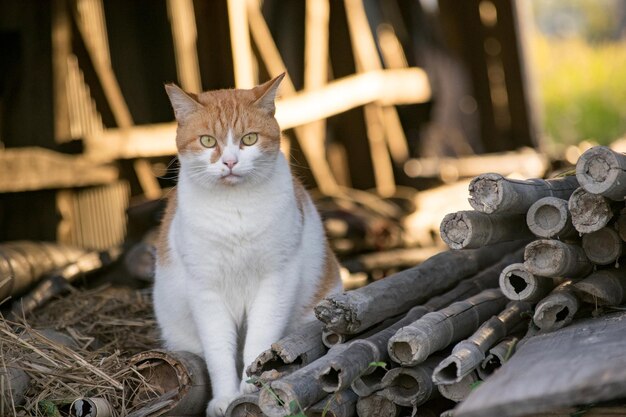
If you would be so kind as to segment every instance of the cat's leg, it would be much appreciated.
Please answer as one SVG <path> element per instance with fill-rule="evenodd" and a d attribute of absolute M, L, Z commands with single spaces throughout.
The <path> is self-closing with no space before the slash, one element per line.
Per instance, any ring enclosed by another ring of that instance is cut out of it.
<path fill-rule="evenodd" d="M 249 380 L 244 370 L 256 359 L 260 353 L 270 348 L 271 344 L 277 341 L 283 336 L 292 316 L 292 310 L 298 298 L 297 289 L 297 279 L 288 279 L 297 276 L 298 266 L 295 262 L 284 270 L 264 277 L 259 286 L 258 291 L 248 311 L 247 320 L 247 330 L 243 354 L 244 367 L 240 387 L 240 393 L 248 393 L 258 389 L 252 384 L 245 381 Z"/>
<path fill-rule="evenodd" d="M 202 345 L 213 392 L 213 397 L 207 406 L 207 417 L 219 417 L 224 415 L 229 404 L 239 393 L 239 378 L 236 366 L 237 348 L 237 326 L 221 295 L 203 288 L 197 289 L 192 284 L 189 288 L 192 313 Z"/>

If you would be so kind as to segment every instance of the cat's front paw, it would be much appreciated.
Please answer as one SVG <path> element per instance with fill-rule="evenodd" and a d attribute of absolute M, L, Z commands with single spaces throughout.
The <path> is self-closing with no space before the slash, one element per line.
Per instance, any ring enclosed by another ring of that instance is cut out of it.
<path fill-rule="evenodd" d="M 251 382 L 246 382 L 251 380 L 250 379 L 244 376 L 244 377 L 240 384 L 240 393 L 242 394 L 246 394 L 255 392 L 259 390 L 259 389 L 255 384 Z"/>
<path fill-rule="evenodd" d="M 221 397 L 214 398 L 209 401 L 206 412 L 206 417 L 224 417 L 227 409 L 230 403 L 234 397 L 225 396 Z"/>

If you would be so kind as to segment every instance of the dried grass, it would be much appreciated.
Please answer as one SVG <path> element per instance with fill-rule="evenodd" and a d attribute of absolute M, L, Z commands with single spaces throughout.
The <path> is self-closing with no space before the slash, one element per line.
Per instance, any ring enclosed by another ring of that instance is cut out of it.
<path fill-rule="evenodd" d="M 149 293 L 123 288 L 105 287 L 93 290 L 75 290 L 70 295 L 51 302 L 31 315 L 12 321 L 0 317 L 0 374 L 7 374 L 9 368 L 16 368 L 26 373 L 30 378 L 23 405 L 16 404 L 15 393 L 3 401 L 0 396 L 0 415 L 31 416 L 41 417 L 45 416 L 66 415 L 72 401 L 80 397 L 102 397 L 109 401 L 118 416 L 123 416 L 143 405 L 133 402 L 136 391 L 151 391 L 142 377 L 128 365 L 129 359 L 133 354 L 158 347 L 157 332 Z M 0 377 L 0 392 L 8 385 L 7 380 Z"/>

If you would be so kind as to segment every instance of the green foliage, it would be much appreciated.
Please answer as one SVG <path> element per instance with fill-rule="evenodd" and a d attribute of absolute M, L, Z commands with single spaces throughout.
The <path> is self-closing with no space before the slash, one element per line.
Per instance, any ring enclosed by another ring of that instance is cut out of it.
<path fill-rule="evenodd" d="M 378 361 L 380 362 L 372 362 L 368 364 L 371 367 L 380 367 L 384 369 L 386 369 L 387 365 L 387 363 L 382 361 Z"/>

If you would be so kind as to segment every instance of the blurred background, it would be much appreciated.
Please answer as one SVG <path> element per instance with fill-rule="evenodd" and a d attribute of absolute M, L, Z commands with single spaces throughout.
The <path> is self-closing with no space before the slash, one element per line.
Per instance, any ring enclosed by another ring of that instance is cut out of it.
<path fill-rule="evenodd" d="M 471 177 L 489 171 L 523 178 L 544 177 L 575 162 L 581 152 L 596 142 L 620 148 L 626 125 L 626 52 L 624 36 L 626 3 L 618 0 L 260 0 L 80 0 L 22 1 L 0 0 L 0 241 L 24 239 L 52 241 L 99 250 L 121 245 L 128 247 L 153 237 L 167 193 L 176 184 L 175 125 L 163 83 L 176 82 L 189 92 L 223 88 L 249 88 L 287 70 L 288 76 L 280 87 L 277 116 L 285 132 L 284 148 L 297 173 L 314 192 L 334 248 L 345 262 L 362 253 L 393 248 L 424 248 L 404 263 L 412 265 L 439 249 L 438 224 L 445 213 L 467 208 L 467 183 Z"/>

